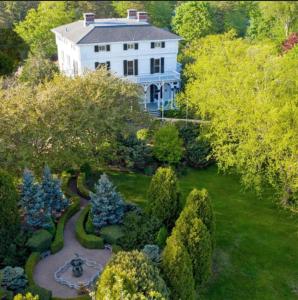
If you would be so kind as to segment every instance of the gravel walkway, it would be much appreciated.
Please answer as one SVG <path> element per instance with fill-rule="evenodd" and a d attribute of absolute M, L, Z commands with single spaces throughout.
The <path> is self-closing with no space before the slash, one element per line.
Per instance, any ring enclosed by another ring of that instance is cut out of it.
<path fill-rule="evenodd" d="M 54 274 L 57 270 L 60 267 L 68 260 L 72 259 L 76 253 L 91 260 L 94 260 L 99 263 L 103 266 L 109 261 L 111 254 L 110 250 L 102 249 L 87 249 L 81 246 L 75 237 L 75 224 L 80 214 L 80 211 L 74 215 L 67 223 L 64 230 L 64 246 L 62 250 L 55 254 L 48 256 L 40 261 L 36 266 L 34 273 L 34 279 L 36 283 L 40 286 L 52 291 L 54 297 L 59 297 L 64 298 L 77 296 L 77 291 L 66 286 L 60 284 L 56 282 L 54 278 Z M 88 201 L 80 196 L 81 200 L 81 209 L 86 205 Z M 73 191 L 77 192 L 76 187 L 75 181 L 73 180 L 70 185 Z"/>

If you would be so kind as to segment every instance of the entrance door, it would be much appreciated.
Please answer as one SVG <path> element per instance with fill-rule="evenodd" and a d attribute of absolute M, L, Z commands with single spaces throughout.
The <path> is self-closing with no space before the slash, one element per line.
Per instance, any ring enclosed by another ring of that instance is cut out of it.
<path fill-rule="evenodd" d="M 158 100 L 158 90 L 156 85 L 152 84 L 151 86 L 150 84 L 150 102 L 153 103 L 157 100 Z"/>

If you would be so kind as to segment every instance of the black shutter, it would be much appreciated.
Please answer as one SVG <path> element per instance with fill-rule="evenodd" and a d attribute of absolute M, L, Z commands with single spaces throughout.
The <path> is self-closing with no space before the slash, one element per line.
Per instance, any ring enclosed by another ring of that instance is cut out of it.
<path fill-rule="evenodd" d="M 99 51 L 98 45 L 95 45 L 94 47 L 94 51 L 97 52 Z"/>
<path fill-rule="evenodd" d="M 164 59 L 162 56 L 161 61 L 161 73 L 164 73 Z"/>
<path fill-rule="evenodd" d="M 162 48 L 165 48 L 165 43 L 164 40 L 161 44 Z"/>
<path fill-rule="evenodd" d="M 155 43 L 153 42 L 151 42 L 151 48 L 155 48 Z"/>
<path fill-rule="evenodd" d="M 124 72 L 124 76 L 127 76 L 127 60 L 124 60 L 123 62 Z"/>
<path fill-rule="evenodd" d="M 154 58 L 151 58 L 150 61 L 150 73 L 153 74 L 154 74 Z"/>
<path fill-rule="evenodd" d="M 138 48 L 138 43 L 135 43 L 134 45 L 134 49 L 137 50 Z"/>
<path fill-rule="evenodd" d="M 163 87 L 161 85 L 159 92 L 160 90 L 160 97 L 162 100 L 163 96 Z"/>
<path fill-rule="evenodd" d="M 138 75 L 138 60 L 136 60 L 138 59 L 134 60 L 134 75 Z"/>
<path fill-rule="evenodd" d="M 127 44 L 123 44 L 123 50 L 127 50 Z"/>
<path fill-rule="evenodd" d="M 106 51 L 110 51 L 110 45 L 106 45 Z"/>
<path fill-rule="evenodd" d="M 110 70 L 110 61 L 108 61 L 106 62 L 107 70 Z"/>
<path fill-rule="evenodd" d="M 95 62 L 95 69 L 97 69 L 99 65 L 99 62 Z"/>

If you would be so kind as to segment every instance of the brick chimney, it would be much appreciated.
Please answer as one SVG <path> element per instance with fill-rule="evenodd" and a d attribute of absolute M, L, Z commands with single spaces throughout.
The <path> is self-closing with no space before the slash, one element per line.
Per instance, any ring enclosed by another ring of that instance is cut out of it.
<path fill-rule="evenodd" d="M 147 12 L 137 12 L 137 20 L 140 22 L 148 22 L 148 16 Z"/>
<path fill-rule="evenodd" d="M 128 9 L 127 12 L 127 19 L 137 19 L 137 10 L 135 9 Z"/>
<path fill-rule="evenodd" d="M 84 25 L 87 26 L 90 24 L 93 24 L 95 20 L 95 14 L 93 13 L 85 13 L 83 14 L 84 18 Z"/>

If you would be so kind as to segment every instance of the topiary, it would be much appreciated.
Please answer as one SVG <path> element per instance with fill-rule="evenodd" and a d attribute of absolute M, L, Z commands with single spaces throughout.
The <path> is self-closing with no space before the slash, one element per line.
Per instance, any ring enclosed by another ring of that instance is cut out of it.
<path fill-rule="evenodd" d="M 105 268 L 98 282 L 96 294 L 96 299 L 103 299 L 116 300 L 124 298 L 127 299 L 160 299 L 169 299 L 169 293 L 165 283 L 161 276 L 157 267 L 153 265 L 144 253 L 135 250 L 131 252 L 118 252 L 111 260 Z"/>
<path fill-rule="evenodd" d="M 149 213 L 153 215 L 166 225 L 169 230 L 174 224 L 179 212 L 179 202 L 178 183 L 177 178 L 173 170 L 169 168 L 160 167 L 152 178 L 151 181 L 148 192 L 148 209 Z"/>
<path fill-rule="evenodd" d="M 195 299 L 195 284 L 193 274 L 193 268 L 191 259 L 186 248 L 176 235 L 171 235 L 167 240 L 165 248 L 162 255 L 162 268 L 165 279 L 167 283 L 171 290 L 171 295 L 173 300 L 191 300 Z"/>
<path fill-rule="evenodd" d="M 1 238 L 0 249 L 0 262 L 8 256 L 10 251 L 10 246 L 14 241 L 20 229 L 20 218 L 18 209 L 17 204 L 18 196 L 17 191 L 12 178 L 9 174 L 1 170 L 0 171 L 0 225 L 0 234 Z"/>

